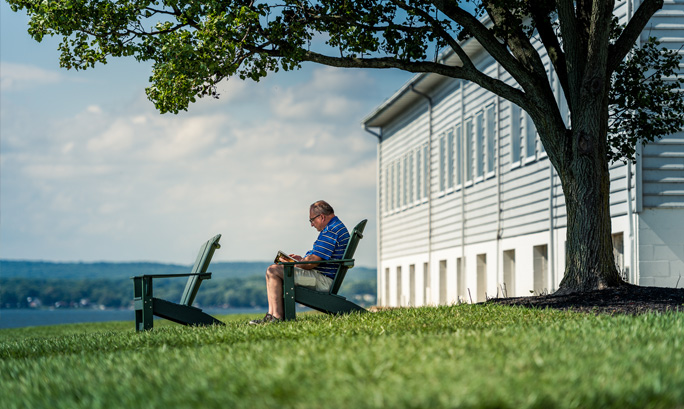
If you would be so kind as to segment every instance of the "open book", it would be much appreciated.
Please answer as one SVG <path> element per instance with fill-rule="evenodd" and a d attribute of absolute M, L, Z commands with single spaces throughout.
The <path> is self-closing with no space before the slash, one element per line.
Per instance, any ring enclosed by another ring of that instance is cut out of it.
<path fill-rule="evenodd" d="M 278 252 L 274 260 L 274 263 L 283 262 L 296 262 L 296 260 L 292 258 L 287 254 L 282 251 L 278 251 Z"/>

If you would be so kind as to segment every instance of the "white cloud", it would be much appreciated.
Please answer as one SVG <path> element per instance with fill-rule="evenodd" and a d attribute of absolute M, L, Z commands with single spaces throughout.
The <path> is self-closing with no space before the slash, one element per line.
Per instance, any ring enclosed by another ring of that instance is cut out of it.
<path fill-rule="evenodd" d="M 223 233 L 223 249 L 215 255 L 218 260 L 268 260 L 276 249 L 305 253 L 317 234 L 306 222 L 310 202 L 328 198 L 347 225 L 375 216 L 375 140 L 358 126 L 360 117 L 372 108 L 366 99 L 373 82 L 362 72 L 343 73 L 338 70 L 315 69 L 306 81 L 293 84 L 272 79 L 259 83 L 228 81 L 229 98 L 198 104 L 179 115 L 159 115 L 148 102 L 113 108 L 98 104 L 85 104 L 81 113 L 65 119 L 48 121 L 25 135 L 19 126 L 6 127 L 12 134 L 3 151 L 2 242 L 0 257 L 69 260 L 145 260 L 191 263 L 199 245 L 214 234 Z M 366 246 L 360 265 L 375 264 L 374 226 L 369 225 Z M 40 244 L 26 247 L 31 240 Z"/>
<path fill-rule="evenodd" d="M 311 83 L 311 88 L 326 93 L 332 93 L 337 94 L 342 93 L 347 94 L 357 92 L 362 92 L 370 87 L 374 86 L 373 81 L 369 76 L 367 71 L 357 70 L 341 69 L 329 67 L 321 67 L 313 72 Z"/>
<path fill-rule="evenodd" d="M 311 80 L 305 84 L 280 90 L 271 101 L 272 108 L 277 117 L 285 120 L 332 121 L 345 121 L 355 115 L 357 124 L 360 116 L 365 114 L 362 107 L 366 104 L 359 103 L 365 99 L 367 89 L 373 85 L 366 72 L 323 67 L 313 71 Z"/>
<path fill-rule="evenodd" d="M 57 83 L 64 80 L 62 74 L 56 71 L 47 70 L 31 65 L 4 62 L 0 62 L 0 91 L 5 92 L 23 90 L 40 87 L 49 84 Z"/>
<path fill-rule="evenodd" d="M 87 145 L 88 150 L 93 153 L 103 153 L 111 155 L 116 152 L 120 152 L 131 153 L 131 149 L 135 140 L 135 129 L 133 123 L 126 119 L 119 119 L 113 123 L 99 135 L 94 135 L 94 137 L 88 140 Z"/>
<path fill-rule="evenodd" d="M 102 112 L 102 108 L 96 105 L 91 105 L 86 108 L 86 112 L 93 114 L 101 114 Z"/>

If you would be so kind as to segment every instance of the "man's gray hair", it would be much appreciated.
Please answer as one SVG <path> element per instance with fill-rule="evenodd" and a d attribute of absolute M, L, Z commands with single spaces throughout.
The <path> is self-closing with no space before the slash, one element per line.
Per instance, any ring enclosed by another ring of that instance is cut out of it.
<path fill-rule="evenodd" d="M 329 215 L 334 214 L 334 211 L 331 205 L 326 202 L 322 200 L 321 200 L 314 202 L 310 207 L 311 211 L 317 214 Z"/>

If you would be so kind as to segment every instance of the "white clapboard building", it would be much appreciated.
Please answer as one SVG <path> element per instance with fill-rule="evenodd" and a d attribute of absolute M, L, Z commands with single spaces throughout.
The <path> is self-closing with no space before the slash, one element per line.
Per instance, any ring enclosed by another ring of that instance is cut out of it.
<path fill-rule="evenodd" d="M 364 127 L 378 138 L 378 304 L 385 306 L 419 306 L 481 301 L 494 296 L 522 296 L 553 291 L 558 288 L 565 267 L 566 213 L 560 181 L 545 153 L 531 120 L 520 108 L 472 83 L 431 74 L 418 74 L 363 120 Z M 684 131 L 638 149 L 637 164 L 616 164 L 611 167 L 611 210 L 614 250 L 617 262 L 627 281 L 646 286 L 684 287 Z M 678 50 L 684 43 L 684 0 L 666 0 L 664 8 L 655 15 L 642 36 L 642 42 L 650 35 L 659 37 L 663 46 Z M 509 75 L 475 43 L 464 43 L 465 49 L 486 74 L 513 83 Z M 630 0 L 620 4 L 616 11 L 624 21 L 634 14 L 638 0 Z M 562 111 L 568 114 L 556 76 L 547 60 L 547 68 Z"/>

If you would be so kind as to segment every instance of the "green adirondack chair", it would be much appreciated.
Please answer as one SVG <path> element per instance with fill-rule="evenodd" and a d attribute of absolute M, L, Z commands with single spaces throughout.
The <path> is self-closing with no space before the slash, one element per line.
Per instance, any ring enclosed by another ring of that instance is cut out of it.
<path fill-rule="evenodd" d="M 295 285 L 294 280 L 294 267 L 297 263 L 280 262 L 285 267 L 284 276 L 284 320 L 296 320 L 295 302 L 328 314 L 344 314 L 354 312 L 366 312 L 367 310 L 339 295 L 338 292 L 348 270 L 354 266 L 354 254 L 363 233 L 367 220 L 362 220 L 352 231 L 349 241 L 342 259 L 336 260 L 328 260 L 316 262 L 306 262 L 313 264 L 330 263 L 339 265 L 338 270 L 329 291 L 321 292 Z"/>
<path fill-rule="evenodd" d="M 183 325 L 224 325 L 224 323 L 205 313 L 200 309 L 192 306 L 202 281 L 211 278 L 211 273 L 207 271 L 215 250 L 220 248 L 219 242 L 220 234 L 205 242 L 201 247 L 194 265 L 190 273 L 186 274 L 156 274 L 131 277 L 134 281 L 134 302 L 136 331 L 148 330 L 153 328 L 153 315 L 158 316 Z M 189 277 L 179 303 L 176 303 L 153 297 L 153 278 L 173 278 L 176 277 Z"/>

